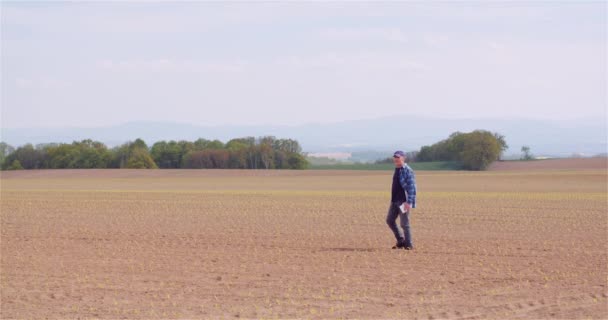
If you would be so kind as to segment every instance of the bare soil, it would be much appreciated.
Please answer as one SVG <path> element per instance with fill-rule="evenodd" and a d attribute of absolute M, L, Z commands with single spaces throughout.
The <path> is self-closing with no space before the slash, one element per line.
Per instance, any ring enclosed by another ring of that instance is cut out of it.
<path fill-rule="evenodd" d="M 391 250 L 394 240 L 385 222 L 392 172 L 362 171 L 131 170 L 59 170 L 2 172 L 0 182 L 0 319 L 33 319 L 100 318 L 106 319 L 231 318 L 544 319 L 608 319 L 608 230 L 606 184 L 606 169 L 560 170 L 518 170 L 483 172 L 418 172 L 418 206 L 412 214 L 413 251 Z"/>

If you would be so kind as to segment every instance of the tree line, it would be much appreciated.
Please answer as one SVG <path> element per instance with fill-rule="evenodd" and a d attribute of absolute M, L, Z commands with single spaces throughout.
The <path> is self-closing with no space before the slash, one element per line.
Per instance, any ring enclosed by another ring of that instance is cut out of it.
<path fill-rule="evenodd" d="M 258 138 L 248 137 L 233 139 L 225 143 L 218 140 L 209 140 L 201 138 L 195 141 L 158 141 L 150 147 L 140 138 L 109 149 L 105 144 L 89 139 L 68 143 L 26 144 L 17 148 L 0 141 L 0 165 L 3 170 L 33 169 L 102 168 L 201 168 L 242 169 L 305 169 L 308 165 L 298 141 L 291 139 L 278 139 L 273 136 L 266 136 Z"/>
<path fill-rule="evenodd" d="M 415 151 L 405 152 L 409 162 L 423 162 L 444 161 L 457 162 L 461 164 L 463 169 L 472 170 L 484 170 L 493 162 L 500 159 L 501 154 L 509 148 L 504 136 L 498 133 L 494 133 L 484 130 L 477 130 L 468 133 L 456 132 L 452 133 L 448 138 L 431 145 L 421 147 L 420 151 Z M 375 162 L 378 163 L 392 163 L 392 157 Z"/>

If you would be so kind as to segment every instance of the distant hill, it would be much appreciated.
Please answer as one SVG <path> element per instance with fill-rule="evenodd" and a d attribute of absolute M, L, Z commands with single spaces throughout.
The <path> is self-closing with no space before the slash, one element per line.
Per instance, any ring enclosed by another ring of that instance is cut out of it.
<path fill-rule="evenodd" d="M 1 128 L 1 140 L 13 145 L 20 145 L 30 142 L 35 144 L 46 142 L 67 142 L 89 138 L 101 141 L 111 146 L 140 137 L 150 144 L 159 140 L 193 140 L 201 137 L 226 141 L 234 137 L 272 135 L 279 137 L 298 139 L 305 152 L 390 152 L 395 149 L 416 150 L 423 145 L 431 144 L 445 138 L 454 131 L 470 131 L 476 129 L 486 129 L 504 134 L 511 148 L 506 154 L 518 154 L 522 145 L 529 145 L 534 155 L 568 156 L 576 154 L 589 156 L 607 152 L 607 137 L 606 119 L 598 118 L 577 119 L 568 121 L 552 121 L 521 118 L 502 119 L 492 118 L 451 119 L 401 115 L 397 116 L 323 124 L 255 126 L 230 125 L 214 126 L 202 126 L 182 123 L 164 122 L 132 122 L 111 126 L 86 128 L 82 127 L 50 128 Z"/>

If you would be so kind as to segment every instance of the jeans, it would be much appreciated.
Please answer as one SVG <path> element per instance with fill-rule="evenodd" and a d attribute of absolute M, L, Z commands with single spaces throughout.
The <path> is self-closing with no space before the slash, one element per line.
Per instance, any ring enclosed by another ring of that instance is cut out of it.
<path fill-rule="evenodd" d="M 393 232 L 398 242 L 402 242 L 408 247 L 413 247 L 413 243 L 411 238 L 411 234 L 409 218 L 410 213 L 411 209 L 405 212 L 406 213 L 401 213 L 399 206 L 403 203 L 395 203 L 391 202 L 389 208 L 388 213 L 386 218 L 386 222 L 390 228 Z M 396 221 L 398 215 L 400 219 L 400 223 L 402 230 L 397 226 Z"/>

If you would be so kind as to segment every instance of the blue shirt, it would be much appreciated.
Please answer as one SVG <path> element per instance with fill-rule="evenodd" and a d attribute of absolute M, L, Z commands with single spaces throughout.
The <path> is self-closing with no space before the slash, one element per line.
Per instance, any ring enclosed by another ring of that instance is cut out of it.
<path fill-rule="evenodd" d="M 398 185 L 402 188 L 401 189 L 397 188 L 397 192 L 400 193 L 395 195 L 396 201 L 400 201 L 409 203 L 413 209 L 416 207 L 416 188 L 415 175 L 413 170 L 406 163 L 400 168 L 396 168 L 395 173 L 393 177 L 393 190 L 395 190 L 395 182 L 399 181 Z M 401 194 L 405 197 L 405 199 L 401 198 Z"/>

